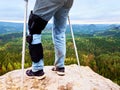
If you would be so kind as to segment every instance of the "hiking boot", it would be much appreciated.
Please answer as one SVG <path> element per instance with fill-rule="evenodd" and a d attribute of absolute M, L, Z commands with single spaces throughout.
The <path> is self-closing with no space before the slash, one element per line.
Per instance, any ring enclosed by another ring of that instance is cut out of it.
<path fill-rule="evenodd" d="M 52 71 L 56 71 L 56 73 L 60 76 L 64 76 L 65 74 L 65 68 L 64 67 L 58 68 L 59 67 L 54 67 L 53 66 Z"/>
<path fill-rule="evenodd" d="M 40 80 L 45 78 L 46 76 L 43 71 L 44 70 L 40 70 L 36 72 L 34 72 L 31 70 L 27 70 L 26 72 L 27 76 L 38 79 L 40 79 Z"/>

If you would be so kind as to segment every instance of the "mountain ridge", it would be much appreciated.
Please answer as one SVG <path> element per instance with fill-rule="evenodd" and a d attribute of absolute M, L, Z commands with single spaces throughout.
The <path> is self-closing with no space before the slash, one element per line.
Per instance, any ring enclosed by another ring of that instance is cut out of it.
<path fill-rule="evenodd" d="M 93 36 L 96 35 L 101 36 L 99 35 L 103 36 L 105 32 L 106 33 L 110 31 L 110 30 L 114 30 L 115 31 L 120 30 L 120 25 L 118 24 L 72 24 L 73 29 L 74 33 L 76 33 L 80 35 L 84 34 L 93 35 Z M 0 34 L 4 34 L 13 33 L 22 32 L 23 28 L 23 23 L 18 23 L 4 22 L 0 22 Z M 52 29 L 52 24 L 48 24 L 45 29 L 44 31 L 48 30 L 46 31 L 48 31 Z M 69 33 L 70 31 L 69 25 L 67 25 L 67 29 L 66 32 Z M 120 32 L 119 34 L 116 35 L 119 36 L 120 36 Z"/>

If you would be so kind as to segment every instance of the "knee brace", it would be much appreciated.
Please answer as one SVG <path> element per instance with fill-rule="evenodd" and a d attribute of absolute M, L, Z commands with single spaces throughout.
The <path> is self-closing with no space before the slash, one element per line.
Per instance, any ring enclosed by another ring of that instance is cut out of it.
<path fill-rule="evenodd" d="M 36 34 L 41 34 L 41 32 L 45 27 L 47 25 L 48 21 L 44 20 L 40 17 L 39 16 L 32 13 L 32 10 L 31 13 L 29 17 L 28 24 L 29 31 L 31 35 Z"/>
<path fill-rule="evenodd" d="M 26 36 L 26 40 L 30 45 L 32 43 L 33 37 L 32 35 L 28 35 Z"/>
<path fill-rule="evenodd" d="M 35 45 L 30 44 L 29 47 L 29 51 L 31 58 L 32 61 L 36 63 L 40 61 L 39 60 L 43 58 L 43 48 L 41 43 L 37 44 L 33 44 Z"/>

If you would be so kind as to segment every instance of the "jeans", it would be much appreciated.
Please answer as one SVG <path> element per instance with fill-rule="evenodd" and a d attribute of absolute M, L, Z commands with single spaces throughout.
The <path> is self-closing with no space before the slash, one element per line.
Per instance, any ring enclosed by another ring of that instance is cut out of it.
<path fill-rule="evenodd" d="M 53 16 L 53 26 L 52 35 L 53 41 L 55 52 L 55 59 L 54 64 L 55 66 L 61 68 L 59 67 L 64 67 L 64 62 L 66 54 L 66 38 L 65 34 L 67 21 L 68 14 L 70 9 L 72 5 L 72 3 L 68 8 L 68 5 L 66 9 L 65 4 L 67 1 L 68 0 L 63 0 L 61 3 L 61 0 L 36 0 L 36 3 L 34 8 L 33 13 L 39 16 L 43 19 L 47 21 L 49 21 Z M 35 71 L 33 72 L 43 69 L 44 65 L 44 62 L 42 58 L 38 63 L 32 62 L 32 71 Z M 34 33 L 33 38 L 32 44 L 35 44 L 42 43 L 41 40 L 41 34 L 35 34 Z"/>

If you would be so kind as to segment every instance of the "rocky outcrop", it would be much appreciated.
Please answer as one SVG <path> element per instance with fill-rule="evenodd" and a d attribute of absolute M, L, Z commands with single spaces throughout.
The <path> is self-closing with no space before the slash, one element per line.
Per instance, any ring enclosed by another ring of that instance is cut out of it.
<path fill-rule="evenodd" d="M 66 75 L 64 76 L 58 76 L 55 72 L 51 71 L 52 66 L 45 66 L 45 68 L 44 70 L 46 74 L 46 78 L 42 80 L 35 79 L 27 77 L 24 73 L 24 83 L 23 90 L 120 90 L 120 86 L 119 86 L 111 81 L 112 80 L 107 79 L 102 76 L 101 76 L 93 71 L 88 67 L 82 66 L 79 69 L 77 65 L 70 65 L 65 67 Z M 20 88 L 22 84 L 21 85 L 21 81 L 22 71 L 20 70 L 16 70 L 9 72 L 1 77 L 0 75 L 0 90 L 19 90 L 22 88 Z M 26 72 L 26 69 L 25 70 Z"/>

